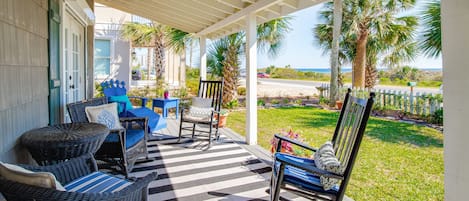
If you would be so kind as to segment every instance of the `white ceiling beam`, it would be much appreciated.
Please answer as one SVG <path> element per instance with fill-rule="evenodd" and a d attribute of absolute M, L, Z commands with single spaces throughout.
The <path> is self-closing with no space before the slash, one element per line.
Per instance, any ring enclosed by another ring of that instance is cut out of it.
<path fill-rule="evenodd" d="M 299 0 L 297 4 L 297 9 L 301 9 L 309 7 L 320 3 L 328 1 L 329 0 Z"/>
<path fill-rule="evenodd" d="M 197 21 L 203 20 L 208 26 L 208 24 L 212 24 L 218 21 L 219 21 L 219 19 L 211 17 L 204 15 L 199 12 L 194 12 L 194 10 L 189 8 L 183 8 L 177 5 L 174 5 L 174 3 L 179 1 L 174 1 L 170 3 L 158 1 L 154 1 L 153 0 L 154 4 L 159 5 L 160 9 L 158 10 L 161 12 L 169 12 L 172 14 L 186 18 L 188 17 L 193 20 L 199 20 Z"/>
<path fill-rule="evenodd" d="M 219 4 L 215 5 L 211 4 L 214 2 L 209 2 L 202 0 L 193 0 L 193 2 L 203 5 L 212 9 L 217 10 L 224 13 L 228 15 L 231 15 L 235 13 L 236 12 L 234 8 L 218 3 Z"/>
<path fill-rule="evenodd" d="M 138 6 L 134 5 L 133 9 L 130 9 L 130 7 L 125 5 L 125 4 L 116 3 L 112 3 L 107 1 L 102 1 L 104 2 L 100 2 L 100 3 L 110 7 L 130 13 L 139 13 L 139 16 L 158 22 L 162 24 L 170 25 L 171 27 L 187 32 L 192 33 L 196 32 L 199 28 L 198 27 L 191 24 L 185 23 L 180 23 L 176 21 L 170 21 L 165 18 L 160 16 L 156 18 L 154 10 L 152 11 L 146 11 L 146 9 L 140 9 Z M 138 12 L 134 11 L 137 10 Z"/>
<path fill-rule="evenodd" d="M 280 11 L 277 11 L 270 8 L 268 8 L 265 10 L 274 14 L 280 15 Z"/>
<path fill-rule="evenodd" d="M 286 6 L 281 6 L 281 10 L 280 15 L 286 15 L 295 11 L 295 10 L 290 7 L 285 5 Z"/>
<path fill-rule="evenodd" d="M 172 3 L 179 7 L 186 9 L 188 9 L 197 13 L 200 15 L 206 15 L 211 16 L 218 19 L 216 20 L 218 21 L 226 17 L 226 14 L 216 9 L 211 9 L 201 5 L 199 3 L 189 4 L 185 3 L 182 1 L 172 1 Z M 209 9 L 211 10 L 206 10 Z"/>
<path fill-rule="evenodd" d="M 217 2 L 240 10 L 246 7 L 245 3 L 241 2 L 243 1 L 233 0 L 217 0 Z"/>
<path fill-rule="evenodd" d="M 256 12 L 263 9 L 275 4 L 281 1 L 282 0 L 261 0 L 252 5 L 251 3 L 251 5 L 224 19 L 216 23 L 197 33 L 195 34 L 198 35 L 205 35 L 216 30 L 224 27 L 242 18 L 243 18 L 250 13 Z"/>
<path fill-rule="evenodd" d="M 289 7 L 293 9 L 297 9 L 297 6 L 295 6 L 299 3 L 295 0 L 285 0 L 278 5 L 284 5 Z"/>
<path fill-rule="evenodd" d="M 98 2 L 109 7 L 112 7 L 125 12 L 132 13 L 138 13 L 139 16 L 170 26 L 174 28 L 176 28 L 186 32 L 193 33 L 200 29 L 199 27 L 192 24 L 177 21 L 171 18 L 169 18 L 165 15 L 161 15 L 153 11 L 155 11 L 156 10 L 148 6 L 146 7 L 142 7 L 138 4 L 134 4 L 131 6 L 128 5 L 127 2 L 118 2 L 114 1 L 110 2 L 111 1 L 100 0 L 102 1 L 96 1 Z M 173 20 L 166 20 L 168 19 L 172 19 Z"/>

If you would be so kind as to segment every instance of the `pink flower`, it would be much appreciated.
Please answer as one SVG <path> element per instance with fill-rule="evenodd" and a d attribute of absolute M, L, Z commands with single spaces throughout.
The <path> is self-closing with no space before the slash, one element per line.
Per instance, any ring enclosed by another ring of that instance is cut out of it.
<path fill-rule="evenodd" d="M 291 143 L 284 141 L 282 141 L 281 148 L 281 152 L 292 154 L 294 155 L 295 154 L 294 147 Z M 287 132 L 283 131 L 279 133 L 282 134 L 284 136 L 292 139 L 301 141 L 301 140 L 298 133 L 294 133 L 292 129 L 291 129 Z M 274 153 L 275 153 L 277 147 L 278 141 L 279 140 L 274 137 L 274 138 L 272 138 L 270 142 L 271 144 L 271 152 Z"/>

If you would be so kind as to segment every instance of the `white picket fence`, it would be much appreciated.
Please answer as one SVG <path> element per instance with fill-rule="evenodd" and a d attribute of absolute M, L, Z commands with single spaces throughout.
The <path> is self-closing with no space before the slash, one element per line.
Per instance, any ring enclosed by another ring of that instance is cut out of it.
<path fill-rule="evenodd" d="M 375 107 L 379 107 L 387 109 L 394 109 L 417 115 L 421 115 L 424 116 L 432 114 L 437 110 L 443 108 L 443 100 L 441 94 L 421 93 L 408 93 L 407 91 L 393 90 L 374 90 L 370 90 L 376 93 L 375 102 Z M 371 91 L 368 89 L 361 89 L 353 88 L 352 93 L 357 96 L 366 96 Z M 325 97 L 329 97 L 329 84 L 322 84 L 320 87 L 324 89 L 321 95 Z M 344 96 L 347 89 L 347 87 L 343 87 L 340 91 L 341 98 Z"/>

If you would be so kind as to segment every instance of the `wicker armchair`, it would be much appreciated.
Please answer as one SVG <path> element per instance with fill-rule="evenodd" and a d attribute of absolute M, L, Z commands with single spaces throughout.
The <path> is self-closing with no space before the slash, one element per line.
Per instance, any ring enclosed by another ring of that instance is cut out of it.
<path fill-rule="evenodd" d="M 133 182 L 128 180 L 131 184 L 120 190 L 115 192 L 105 192 L 101 193 L 95 192 L 84 193 L 67 191 L 60 191 L 55 189 L 39 187 L 16 182 L 0 177 L 0 191 L 6 199 L 10 201 L 21 200 L 45 200 L 49 201 L 58 200 L 98 200 L 102 201 L 107 200 L 127 200 L 131 201 L 138 200 L 147 200 L 147 187 L 149 183 L 157 178 L 157 173 L 154 172 L 142 178 L 140 178 Z M 83 156 L 66 161 L 55 165 L 47 166 L 37 166 L 21 165 L 22 167 L 35 172 L 50 172 L 55 175 L 56 179 L 65 186 L 71 182 L 97 172 L 97 166 L 95 161 L 91 154 L 88 154 Z M 124 180 L 113 177 L 115 179 L 122 181 L 127 181 Z"/>
<path fill-rule="evenodd" d="M 147 128 L 148 118 L 144 117 L 122 117 L 118 119 L 122 122 L 120 123 L 127 129 L 116 129 L 110 130 L 110 133 L 94 156 L 99 160 L 105 161 L 118 166 L 122 173 L 128 176 L 137 160 L 142 157 L 148 158 L 147 142 L 148 136 Z M 68 111 L 72 122 L 88 122 L 86 115 L 85 108 L 89 106 L 96 106 L 104 104 L 107 104 L 107 99 L 103 97 L 104 98 L 96 98 L 73 103 L 67 104 Z"/>

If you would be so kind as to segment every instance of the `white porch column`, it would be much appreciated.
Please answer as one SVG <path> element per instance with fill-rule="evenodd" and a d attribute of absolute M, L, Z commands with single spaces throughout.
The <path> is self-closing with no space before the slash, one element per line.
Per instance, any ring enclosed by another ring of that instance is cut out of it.
<path fill-rule="evenodd" d="M 469 22 L 469 1 L 465 0 L 443 0 L 441 2 L 442 42 L 443 68 L 444 98 L 444 169 L 445 200 L 449 201 L 466 200 L 468 199 L 469 174 L 466 173 L 469 168 L 469 137 L 468 133 L 469 117 L 469 107 L 467 106 L 469 102 L 469 67 L 469 61 L 467 58 L 469 54 L 469 27 L 465 25 Z"/>
<path fill-rule="evenodd" d="M 200 77 L 205 80 L 206 79 L 207 69 L 207 62 L 206 45 L 206 38 L 205 36 L 201 36 L 199 39 L 201 40 L 199 41 L 200 47 Z"/>
<path fill-rule="evenodd" d="M 256 17 L 253 12 L 246 16 L 247 29 L 246 30 L 246 65 L 247 77 L 246 84 L 247 96 L 246 105 L 247 109 L 246 116 L 246 138 L 247 144 L 253 145 L 257 144 L 257 40 Z"/>

